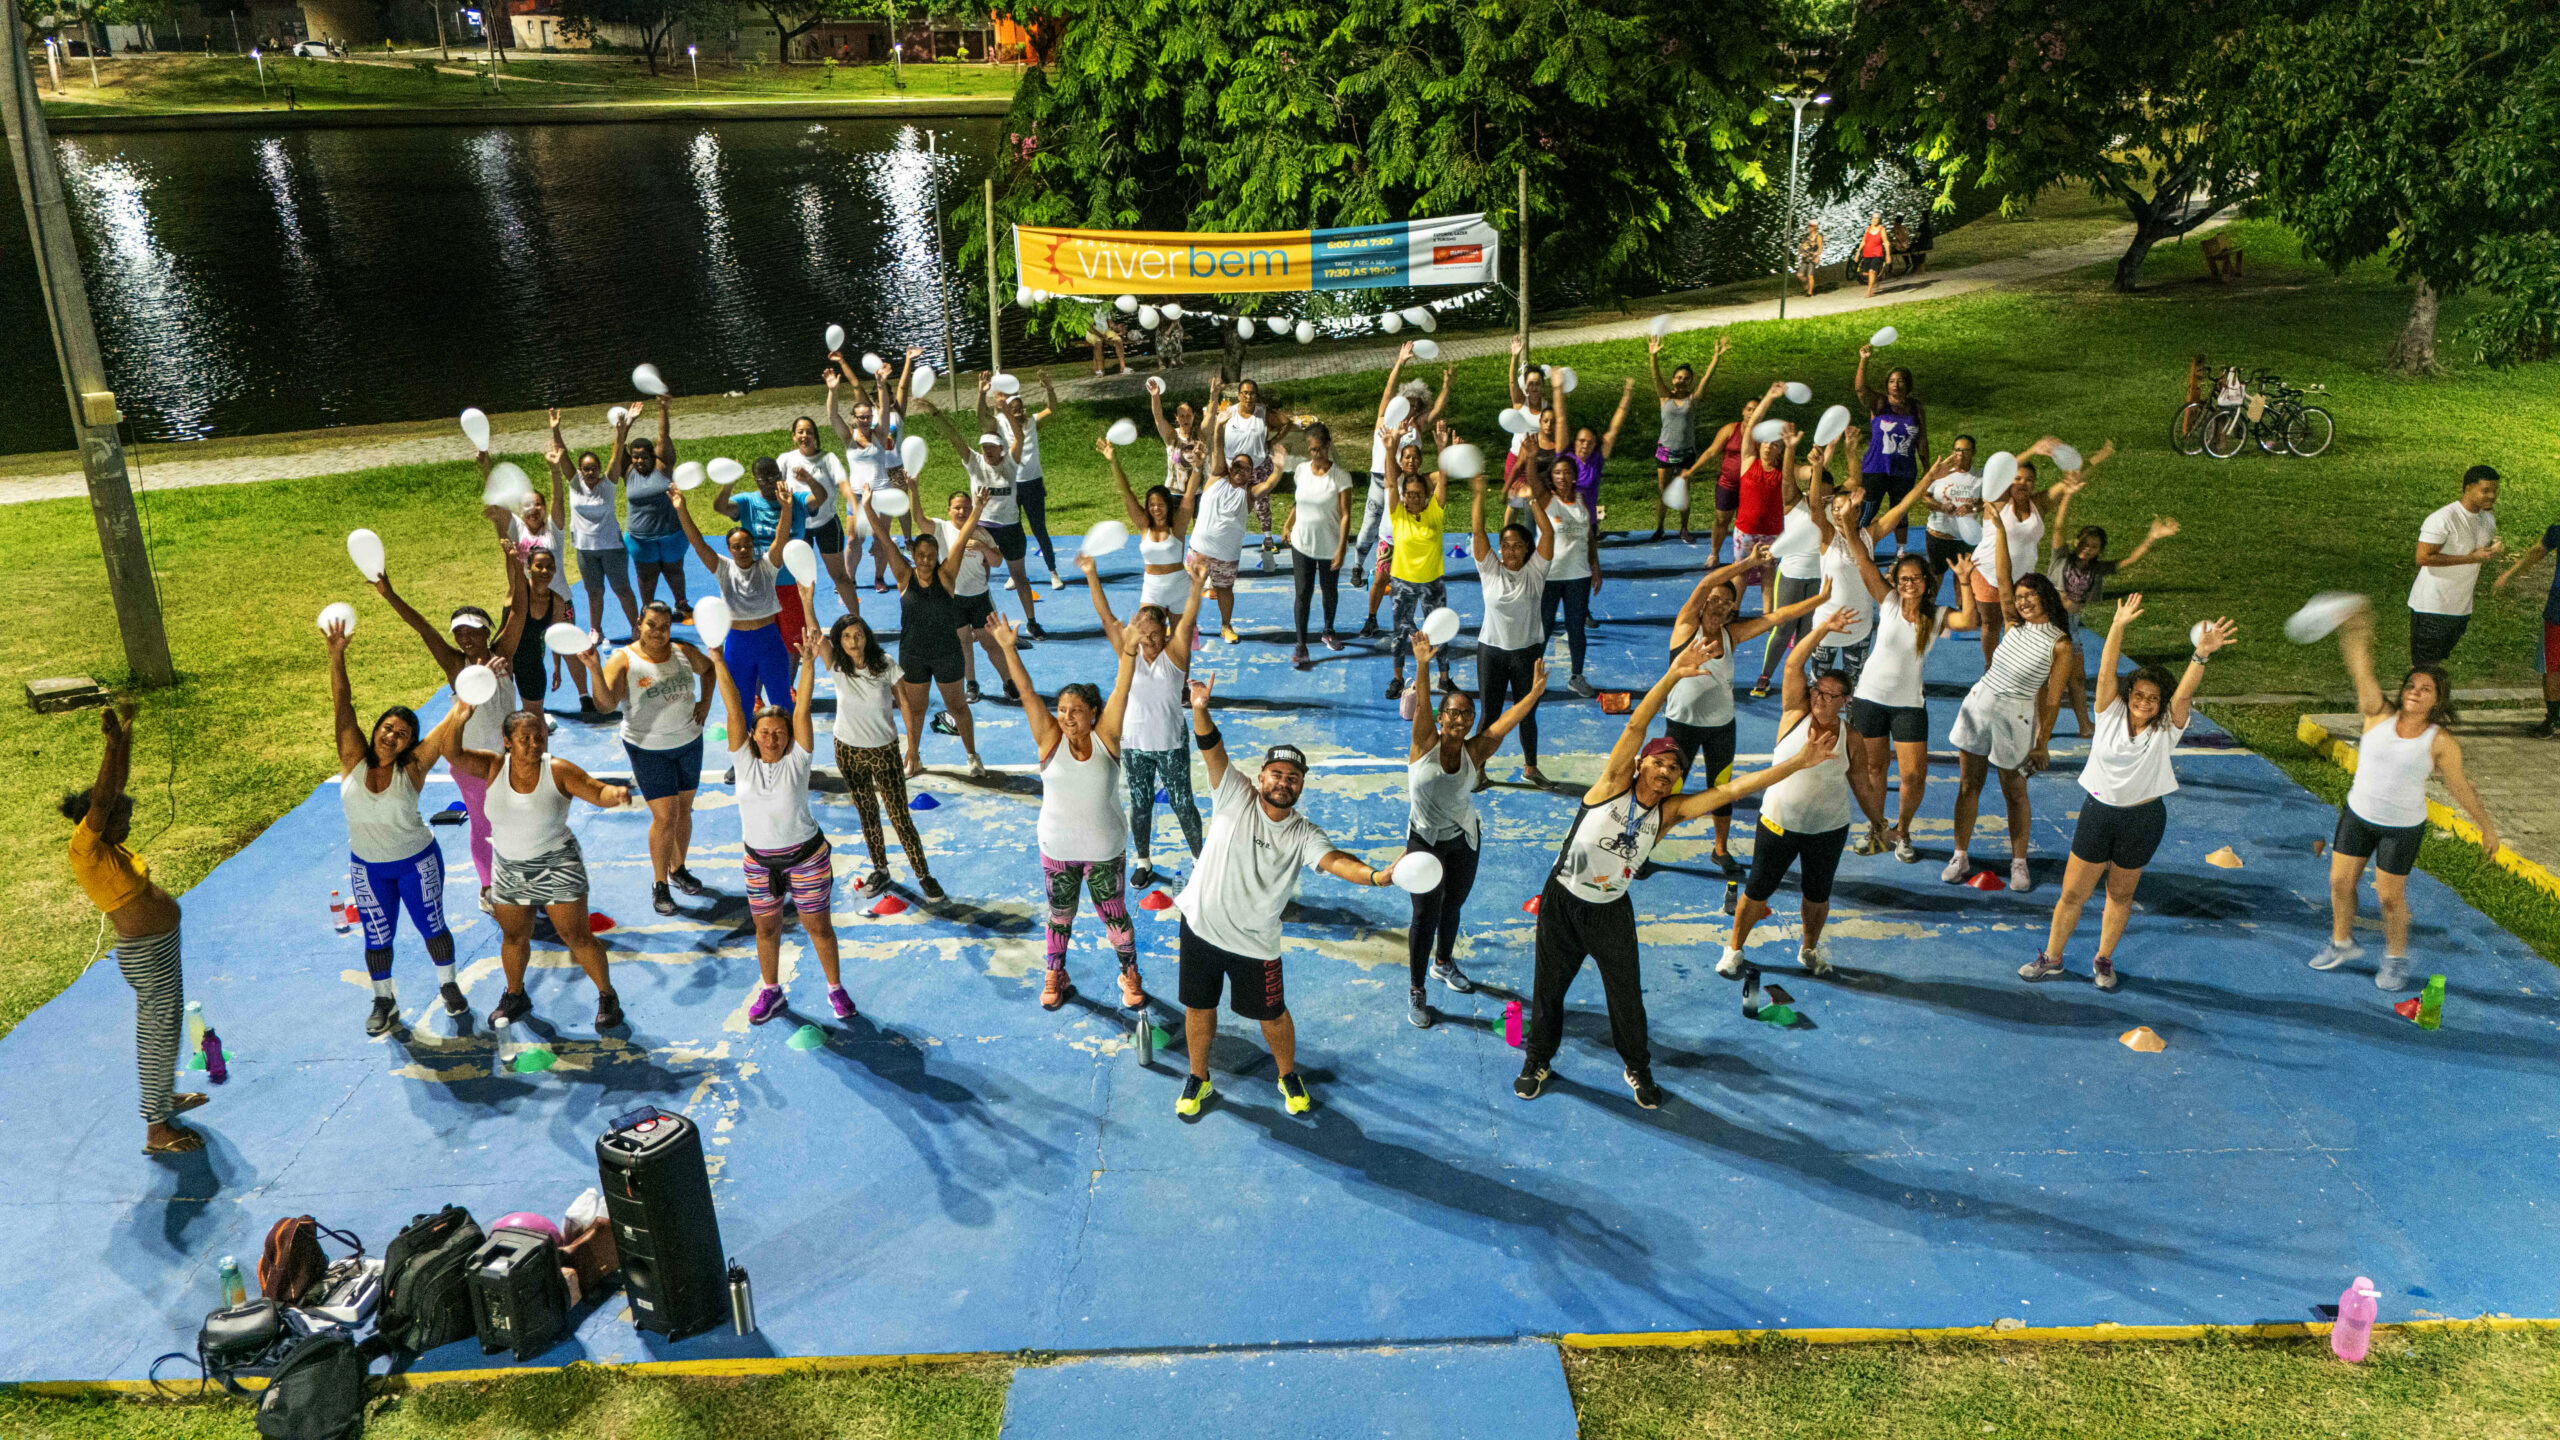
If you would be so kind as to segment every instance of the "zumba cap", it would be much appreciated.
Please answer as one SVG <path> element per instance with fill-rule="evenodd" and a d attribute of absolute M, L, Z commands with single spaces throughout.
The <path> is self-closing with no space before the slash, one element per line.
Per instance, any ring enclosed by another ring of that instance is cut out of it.
<path fill-rule="evenodd" d="M 1640 760 L 1657 755 L 1663 755 L 1678 759 L 1679 748 L 1674 740 L 1667 736 L 1661 736 L 1648 741 L 1642 748 L 1639 755 Z"/>
<path fill-rule="evenodd" d="M 477 628 L 486 630 L 491 628 L 491 623 L 486 614 L 475 608 L 456 612 L 449 622 L 449 629 Z"/>
<path fill-rule="evenodd" d="M 1283 743 L 1271 747 L 1267 750 L 1263 764 L 1267 765 L 1276 762 L 1285 762 L 1296 766 L 1303 774 L 1310 768 L 1303 752 L 1299 747 Z"/>
<path fill-rule="evenodd" d="M 989 433 L 982 433 L 977 442 L 978 446 L 982 448 L 992 446 L 1002 449 L 1005 445 L 1005 441 L 999 436 Z"/>

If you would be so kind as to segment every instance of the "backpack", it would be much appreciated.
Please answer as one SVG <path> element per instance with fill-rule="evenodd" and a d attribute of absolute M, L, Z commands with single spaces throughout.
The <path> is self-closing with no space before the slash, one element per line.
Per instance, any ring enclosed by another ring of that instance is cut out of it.
<path fill-rule="evenodd" d="M 382 1293 L 376 1316 L 377 1333 L 371 1348 L 376 1353 L 418 1354 L 476 1334 L 464 1273 L 470 1257 L 483 1244 L 484 1235 L 465 1208 L 450 1205 L 434 1215 L 419 1215 L 386 1247 Z"/>
<path fill-rule="evenodd" d="M 367 1359 L 343 1333 L 322 1332 L 297 1341 L 278 1366 L 256 1406 L 256 1431 L 264 1440 L 357 1440 L 364 1428 Z"/>
<path fill-rule="evenodd" d="M 269 1232 L 255 1272 L 260 1292 L 286 1306 L 302 1305 L 325 1281 L 330 1265 L 320 1245 L 320 1237 L 326 1236 L 350 1248 L 356 1257 L 364 1256 L 363 1242 L 351 1233 L 330 1229 L 308 1214 L 278 1221 Z"/>

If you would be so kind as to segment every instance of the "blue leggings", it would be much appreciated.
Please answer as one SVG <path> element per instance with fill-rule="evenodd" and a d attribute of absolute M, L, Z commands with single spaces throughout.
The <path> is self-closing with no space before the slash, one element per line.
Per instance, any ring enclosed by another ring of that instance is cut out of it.
<path fill-rule="evenodd" d="M 1558 629 L 1557 615 L 1560 606 L 1563 612 L 1569 647 L 1571 675 L 1580 676 L 1584 672 L 1587 642 L 1586 632 L 1590 608 L 1591 580 L 1587 576 L 1573 579 L 1546 581 L 1542 592 L 1541 615 L 1543 629 L 1551 637 Z"/>
<path fill-rule="evenodd" d="M 444 871 L 440 848 L 433 842 L 416 854 L 393 862 L 373 862 L 350 856 L 350 888 L 361 919 L 369 976 L 377 980 L 389 977 L 399 912 L 405 908 L 438 964 L 451 964 L 452 944 L 442 906 Z"/>
<path fill-rule="evenodd" d="M 783 640 L 779 619 L 775 623 L 751 629 L 732 629 L 724 646 L 724 659 L 739 693 L 741 705 L 752 715 L 761 692 L 770 703 L 787 708 L 792 704 L 791 685 L 797 668 Z"/>

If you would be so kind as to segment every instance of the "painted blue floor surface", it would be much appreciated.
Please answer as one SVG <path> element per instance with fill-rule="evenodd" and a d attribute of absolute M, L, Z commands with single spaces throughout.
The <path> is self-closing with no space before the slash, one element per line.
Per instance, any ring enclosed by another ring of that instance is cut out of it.
<path fill-rule="evenodd" d="M 145 1160 L 132 1107 L 130 993 L 106 961 L 0 1041 L 0 1099 L 12 1160 L 0 1175 L 0 1309 L 41 1320 L 0 1331 L 0 1379 L 130 1377 L 194 1337 L 223 1254 L 253 1257 L 275 1219 L 308 1211 L 381 1247 L 407 1218 L 445 1203 L 556 1214 L 595 1179 L 591 1144 L 611 1117 L 645 1103 L 685 1110 L 709 1136 L 725 1247 L 754 1274 L 763 1332 L 667 1345 L 632 1331 L 615 1296 L 540 1360 L 1396 1343 L 1698 1328 L 2302 1320 L 2359 1272 L 2383 1282 L 2385 1316 L 2560 1313 L 2560 976 L 2428 877 L 2413 879 L 2420 972 L 2450 977 L 2441 1032 L 2395 1018 L 2365 963 L 2324 975 L 2302 965 L 2324 935 L 2327 808 L 2201 723 L 2182 758 L 2169 833 L 2120 952 L 2122 992 L 2013 977 L 2040 941 L 2080 796 L 2070 722 L 2033 794 L 2038 887 L 2025 897 L 1942 884 L 1954 770 L 1933 766 L 1917 863 L 1845 858 L 1828 941 L 1837 981 L 1795 975 L 1791 888 L 1752 949 L 1794 991 L 1808 1023 L 1787 1032 L 1747 1019 L 1711 966 L 1727 924 L 1703 826 L 1663 847 L 1666 871 L 1637 888 L 1657 1073 L 1672 1099 L 1656 1113 L 1631 1104 L 1587 973 L 1547 1097 L 1514 1100 L 1502 1004 L 1528 978 L 1535 895 L 1576 797 L 1517 786 L 1517 745 L 1499 758 L 1460 959 L 1488 990 L 1432 996 L 1447 1018 L 1428 1032 L 1405 1023 L 1403 897 L 1310 875 L 1289 931 L 1289 987 L 1316 1109 L 1287 1116 L 1257 1034 L 1227 1017 L 1216 1049 L 1218 1100 L 1196 1124 L 1177 1120 L 1178 1053 L 1139 1069 L 1098 922 L 1080 919 L 1072 961 L 1085 998 L 1044 1013 L 1027 726 L 992 700 L 976 712 L 990 778 L 958 776 L 958 743 L 930 736 L 923 827 L 952 906 L 869 919 L 850 887 L 867 868 L 851 804 L 824 795 L 856 1021 L 835 1024 L 796 931 L 784 952 L 795 1015 L 755 1028 L 744 1017 L 755 974 L 729 792 L 702 791 L 692 864 L 720 892 L 669 921 L 649 910 L 643 812 L 576 814 L 630 1029 L 598 1039 L 589 987 L 556 947 L 537 950 L 532 996 L 562 1060 L 544 1075 L 495 1074 L 487 1032 L 445 1019 L 414 935 L 400 940 L 405 1033 L 367 1041 L 360 943 L 323 916 L 346 871 L 340 800 L 326 785 L 185 896 L 187 980 L 234 1057 L 196 1157 Z M 1240 595 L 1245 644 L 1207 647 L 1229 743 L 1242 756 L 1285 737 L 1318 757 L 1305 808 L 1348 850 L 1382 860 L 1402 844 L 1404 737 L 1375 645 L 1289 668 L 1287 578 L 1248 567 Z M 1604 687 L 1649 682 L 1700 549 L 1612 544 L 1589 672 Z M 1547 773 L 1586 782 L 1622 722 L 1560 688 L 1540 715 Z M 1056 638 L 1028 654 L 1042 687 L 1111 675 L 1084 597 L 1041 591 Z M 494 925 L 471 906 L 463 831 L 442 827 L 467 992 L 482 1015 L 501 992 Z M 1930 662 L 1937 747 L 1981 652 L 1956 636 Z M 624 768 L 610 727 L 562 718 L 557 749 L 603 773 Z M 1172 992 L 1174 921 L 1140 912 L 1149 984 Z M 1745 756 L 1770 748 L 1776 697 L 1742 705 Z M 416 643 L 368 600 L 357 648 Z M 423 1357 L 426 1368 L 487 1364 L 467 1342 Z M 1474 624 L 1472 566 L 1456 560 L 1452 599 Z M 2099 918 L 2092 904 L 2069 958 L 2084 977 Z M 1116 603 L 1134 602 L 1127 550 L 1110 559 Z M 2117 1043 L 2136 1024 L 2166 1037 L 2156 1056 Z M 1996 787 L 1976 854 L 2001 854 Z M 822 1048 L 787 1048 L 801 1019 L 826 1029 Z M 1157 856 L 1180 856 L 1179 831 L 1159 813 Z"/>
<path fill-rule="evenodd" d="M 1198 1433 L 1230 1440 L 1572 1440 L 1578 1430 L 1558 1351 L 1551 1343 L 1495 1345 L 1308 1349 L 1235 1353 L 1119 1356 L 1016 1370 L 1008 1393 L 1001 1440 L 1084 1440 L 1111 1434 Z"/>

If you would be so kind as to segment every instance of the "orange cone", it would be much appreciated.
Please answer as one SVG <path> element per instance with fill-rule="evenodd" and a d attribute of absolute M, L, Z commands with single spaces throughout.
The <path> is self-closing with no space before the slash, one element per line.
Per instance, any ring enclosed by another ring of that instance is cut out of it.
<path fill-rule="evenodd" d="M 1987 892 L 2002 892 L 2007 888 L 2004 882 L 1994 870 L 1984 869 L 1975 872 L 1962 882 L 1972 887 Z"/>
<path fill-rule="evenodd" d="M 1540 913 L 1541 896 L 1533 896 L 1522 907 L 1524 913 L 1535 915 Z"/>
<path fill-rule="evenodd" d="M 1151 890 L 1138 904 L 1141 909 L 1152 911 L 1163 911 L 1175 908 L 1175 902 L 1164 894 L 1161 889 Z"/>
<path fill-rule="evenodd" d="M 910 908 L 909 904 L 896 894 L 890 893 L 881 896 L 868 912 L 875 916 L 891 916 L 905 912 Z"/>

